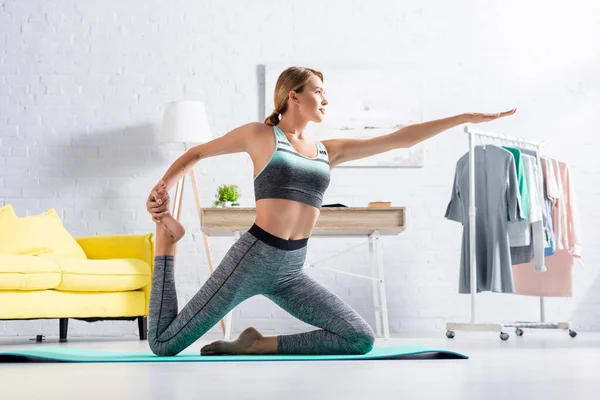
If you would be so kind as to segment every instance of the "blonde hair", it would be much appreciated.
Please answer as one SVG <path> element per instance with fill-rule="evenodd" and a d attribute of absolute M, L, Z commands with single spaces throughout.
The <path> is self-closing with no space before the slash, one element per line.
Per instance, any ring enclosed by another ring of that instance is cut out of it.
<path fill-rule="evenodd" d="M 289 92 L 294 91 L 300 94 L 304 89 L 305 84 L 310 80 L 311 76 L 316 75 L 323 81 L 323 74 L 319 71 L 313 69 L 302 67 L 289 67 L 279 75 L 274 91 L 274 111 L 265 119 L 264 123 L 269 126 L 276 126 L 279 122 L 279 114 L 284 114 L 288 108 L 287 103 Z"/>

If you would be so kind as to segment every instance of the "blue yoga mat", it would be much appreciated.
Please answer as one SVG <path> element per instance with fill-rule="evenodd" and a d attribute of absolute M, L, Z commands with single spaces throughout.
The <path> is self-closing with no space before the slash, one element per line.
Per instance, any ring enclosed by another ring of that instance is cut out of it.
<path fill-rule="evenodd" d="M 467 359 L 468 357 L 459 353 L 417 345 L 378 347 L 363 355 L 235 355 L 201 356 L 198 352 L 184 351 L 176 356 L 168 357 L 157 356 L 150 352 L 114 352 L 95 350 L 90 350 L 62 347 L 33 347 L 24 349 L 0 352 L 0 362 L 147 362 L 202 362 L 237 361 L 303 361 L 348 360 L 431 359 Z"/>

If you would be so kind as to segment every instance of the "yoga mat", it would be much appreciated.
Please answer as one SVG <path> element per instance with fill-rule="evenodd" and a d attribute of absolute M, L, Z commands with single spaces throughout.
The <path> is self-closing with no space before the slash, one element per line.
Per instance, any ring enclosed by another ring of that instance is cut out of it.
<path fill-rule="evenodd" d="M 157 356 L 150 352 L 116 352 L 80 349 L 64 347 L 34 347 L 25 349 L 0 352 L 0 362 L 201 362 L 246 361 L 312 361 L 355 360 L 423 359 L 467 359 L 468 357 L 459 353 L 417 345 L 378 347 L 363 355 L 236 355 L 200 356 L 199 351 L 193 352 L 186 350 L 176 356 L 168 357 Z"/>

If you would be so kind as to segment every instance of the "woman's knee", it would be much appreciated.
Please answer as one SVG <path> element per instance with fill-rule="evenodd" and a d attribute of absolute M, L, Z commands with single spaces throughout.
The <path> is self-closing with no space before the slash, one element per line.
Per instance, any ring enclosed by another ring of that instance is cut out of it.
<path fill-rule="evenodd" d="M 373 349 L 375 340 L 375 336 L 373 330 L 367 330 L 357 337 L 356 342 L 356 349 L 358 353 L 363 354 L 369 353 Z"/>
<path fill-rule="evenodd" d="M 373 349 L 375 340 L 375 335 L 373 331 L 369 325 L 365 324 L 363 326 L 357 327 L 355 333 L 350 341 L 350 348 L 349 350 L 351 354 L 364 354 L 368 353 Z"/>
<path fill-rule="evenodd" d="M 156 338 L 152 338 L 148 334 L 148 343 L 151 350 L 155 355 L 164 357 L 177 355 L 178 353 L 164 343 L 160 343 Z"/>
<path fill-rule="evenodd" d="M 179 353 L 173 351 L 165 346 L 150 346 L 151 350 L 154 354 L 158 356 L 165 357 L 175 356 Z"/>

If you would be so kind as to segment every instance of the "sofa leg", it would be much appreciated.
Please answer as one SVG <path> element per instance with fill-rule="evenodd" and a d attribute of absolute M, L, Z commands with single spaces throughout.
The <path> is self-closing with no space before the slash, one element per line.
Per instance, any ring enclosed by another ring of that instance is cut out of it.
<path fill-rule="evenodd" d="M 59 321 L 59 332 L 60 342 L 66 342 L 67 340 L 68 322 L 68 318 L 60 318 Z"/>
<path fill-rule="evenodd" d="M 147 340 L 147 317 L 139 316 L 138 317 L 138 322 L 139 334 L 140 340 Z"/>

